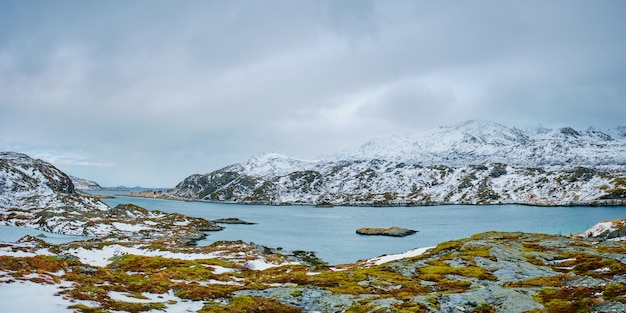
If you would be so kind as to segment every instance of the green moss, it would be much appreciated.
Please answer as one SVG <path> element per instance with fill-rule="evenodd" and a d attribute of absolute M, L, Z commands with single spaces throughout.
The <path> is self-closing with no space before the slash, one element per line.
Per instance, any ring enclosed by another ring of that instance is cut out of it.
<path fill-rule="evenodd" d="M 564 288 L 542 288 L 535 297 L 539 302 L 543 303 L 548 313 L 573 312 L 589 312 L 593 311 L 595 296 L 593 295 L 602 290 L 597 287 L 593 288 L 587 287 L 566 287 Z"/>
<path fill-rule="evenodd" d="M 497 312 L 495 308 L 489 304 L 487 303 L 483 303 L 477 306 L 476 306 L 472 312 L 473 313 L 495 313 Z"/>
<path fill-rule="evenodd" d="M 582 252 L 571 252 L 567 251 L 562 254 L 563 259 L 568 260 L 551 265 L 556 271 L 570 271 L 579 275 L 586 275 L 598 278 L 611 278 L 616 275 L 626 275 L 626 265 L 615 259 L 609 258 L 604 258 L 599 255 L 594 255 Z"/>
<path fill-rule="evenodd" d="M 104 308 L 116 311 L 129 312 L 133 313 L 138 312 L 143 312 L 155 310 L 165 310 L 166 308 L 165 304 L 160 302 L 146 303 L 127 302 L 117 301 L 108 301 Z"/>
<path fill-rule="evenodd" d="M 531 278 L 524 280 L 516 282 L 510 283 L 507 287 L 553 287 L 562 287 L 566 286 L 568 282 L 576 277 L 571 276 L 568 274 L 561 274 L 554 276 L 544 276 Z"/>
<path fill-rule="evenodd" d="M 264 312 L 287 313 L 298 313 L 302 311 L 295 307 L 284 304 L 275 299 L 271 299 L 248 296 L 238 296 L 233 298 L 225 305 L 221 305 L 217 303 L 210 303 L 205 305 L 198 313 L 225 313 L 229 312 L 242 313 L 257 313 Z"/>
<path fill-rule="evenodd" d="M 428 251 L 429 256 L 430 255 L 436 255 L 442 252 L 448 251 L 451 250 L 456 250 L 460 248 L 465 242 L 466 241 L 460 240 L 451 240 L 453 241 L 449 241 L 438 244 L 435 248 Z"/>
<path fill-rule="evenodd" d="M 624 295 L 626 295 L 626 285 L 622 283 L 610 283 L 606 285 L 605 285 L 603 290 L 602 297 L 603 299 L 611 301 L 616 301 L 625 302 Z"/>
<path fill-rule="evenodd" d="M 70 309 L 74 309 L 75 311 L 73 312 L 90 313 L 101 313 L 110 312 L 102 309 L 98 307 L 98 308 L 89 307 L 89 306 L 82 304 L 77 304 L 67 307 Z"/>
<path fill-rule="evenodd" d="M 457 275 L 469 278 L 473 278 L 491 280 L 495 280 L 495 277 L 484 269 L 480 267 L 472 265 L 457 267 L 453 267 L 444 262 L 428 262 L 435 265 L 421 267 L 417 269 L 420 273 L 418 277 L 422 279 L 436 282 L 444 279 L 448 275 Z"/>
<path fill-rule="evenodd" d="M 400 299 L 404 299 L 421 294 L 426 290 L 421 285 L 419 281 L 398 273 L 389 268 L 382 266 L 374 266 L 367 268 L 356 268 L 342 271 L 332 272 L 326 272 L 310 277 L 310 283 L 336 293 L 357 295 L 368 294 L 376 294 L 388 297 L 392 296 Z"/>
<path fill-rule="evenodd" d="M 351 306 L 344 312 L 349 313 L 365 313 L 380 312 L 379 310 L 375 310 L 375 306 L 370 304 L 362 304 L 356 303 Z"/>
<path fill-rule="evenodd" d="M 546 263 L 542 260 L 538 258 L 536 254 L 526 253 L 522 253 L 521 256 L 525 258 L 527 262 L 533 265 L 540 266 L 544 266 L 545 264 Z"/>

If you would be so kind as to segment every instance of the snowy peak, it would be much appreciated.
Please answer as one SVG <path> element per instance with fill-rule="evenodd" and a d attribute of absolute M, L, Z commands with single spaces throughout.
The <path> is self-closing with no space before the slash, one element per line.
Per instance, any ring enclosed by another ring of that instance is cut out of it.
<path fill-rule="evenodd" d="M 354 151 L 337 155 L 331 159 L 363 160 L 378 159 L 427 165 L 463 166 L 487 163 L 503 163 L 523 167 L 570 167 L 583 166 L 605 168 L 626 168 L 626 137 L 620 136 L 614 137 L 608 134 L 619 134 L 619 130 L 603 131 L 592 129 L 581 131 L 566 127 L 554 130 L 548 129 L 523 130 L 488 121 L 468 121 L 457 125 L 438 127 L 418 133 L 374 139 L 368 142 Z"/>
<path fill-rule="evenodd" d="M 166 194 L 174 198 L 245 203 L 280 204 L 386 205 L 414 205 L 452 203 L 525 203 L 558 205 L 594 203 L 619 204 L 626 202 L 626 137 L 619 135 L 621 130 L 602 131 L 594 129 L 582 131 L 571 128 L 523 130 L 488 121 L 469 121 L 460 124 L 435 128 L 419 133 L 399 135 L 371 140 L 354 151 L 338 154 L 319 160 L 300 160 L 274 153 L 266 153 L 253 156 L 244 165 L 235 165 L 204 175 L 192 175 Z"/>
<path fill-rule="evenodd" d="M 418 134 L 416 135 L 422 142 L 421 147 L 426 148 L 434 141 L 438 140 L 445 144 L 441 150 L 448 150 L 452 149 L 465 150 L 474 150 L 481 147 L 488 146 L 503 146 L 526 142 L 530 138 L 519 129 L 488 121 L 470 121 L 451 126 L 441 127 L 425 132 L 426 136 Z"/>
<path fill-rule="evenodd" d="M 419 133 L 415 133 L 376 139 L 370 141 L 353 152 L 339 156 L 351 159 L 369 159 L 376 158 L 397 161 L 416 163 L 451 165 L 447 155 L 452 154 L 485 155 L 496 153 L 497 148 L 526 143 L 529 139 L 528 135 L 518 129 L 487 121 L 477 121 L 473 120 L 451 126 L 442 126 Z"/>
<path fill-rule="evenodd" d="M 502 163 L 522 167 L 554 169 L 571 169 L 582 166 L 606 170 L 626 170 L 626 126 L 604 131 L 592 128 L 584 131 L 566 127 L 556 129 L 540 128 L 524 130 L 488 121 L 473 120 L 450 126 L 441 126 L 421 132 L 372 139 L 355 150 L 328 156 L 321 161 L 303 161 L 272 153 L 259 155 L 250 159 L 246 168 L 249 173 L 266 177 L 291 171 L 311 169 L 330 162 L 363 161 L 376 159 L 429 166 L 439 165 L 455 167 L 489 163 Z"/>
<path fill-rule="evenodd" d="M 315 161 L 298 160 L 284 155 L 271 152 L 273 153 L 262 153 L 251 157 L 243 166 L 244 171 L 249 175 L 264 177 L 268 177 L 287 174 L 296 171 L 305 170 L 315 164 Z"/>

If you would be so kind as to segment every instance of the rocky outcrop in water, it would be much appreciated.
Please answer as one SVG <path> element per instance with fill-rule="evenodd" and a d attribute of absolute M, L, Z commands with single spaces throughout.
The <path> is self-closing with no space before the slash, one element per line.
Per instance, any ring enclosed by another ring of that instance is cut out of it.
<path fill-rule="evenodd" d="M 411 235 L 417 233 L 417 231 L 399 227 L 394 226 L 389 228 L 382 228 L 368 227 L 358 228 L 356 231 L 357 234 L 364 235 L 377 235 L 384 236 L 399 237 L 403 237 Z"/>
<path fill-rule="evenodd" d="M 246 221 L 239 218 L 231 217 L 227 218 L 222 218 L 214 220 L 213 221 L 214 223 L 223 224 L 237 224 L 250 225 L 257 224 L 255 223 Z"/>

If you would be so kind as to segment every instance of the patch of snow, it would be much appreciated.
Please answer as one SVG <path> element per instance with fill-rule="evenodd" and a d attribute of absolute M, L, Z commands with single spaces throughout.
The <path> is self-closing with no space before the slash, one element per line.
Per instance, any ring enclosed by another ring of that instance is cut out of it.
<path fill-rule="evenodd" d="M 605 233 L 608 233 L 613 231 L 617 229 L 615 229 L 612 221 L 604 221 L 598 223 L 579 235 L 579 236 L 584 237 L 597 237 Z"/>
<path fill-rule="evenodd" d="M 567 258 L 569 259 L 553 260 L 546 263 L 550 265 L 560 264 L 566 262 L 572 261 L 576 261 L 576 258 Z"/>
<path fill-rule="evenodd" d="M 214 258 L 218 254 L 204 254 L 180 253 L 158 250 L 147 250 L 136 247 L 127 247 L 115 244 L 106 246 L 99 250 L 86 249 L 82 247 L 74 249 L 67 250 L 66 253 L 78 257 L 82 263 L 97 266 L 104 267 L 111 263 L 111 258 L 127 254 L 147 256 L 158 256 L 166 258 L 187 260 L 206 259 Z"/>
<path fill-rule="evenodd" d="M 599 268 L 592 271 L 592 272 L 599 273 L 606 273 L 611 271 L 612 270 L 608 267 L 601 267 L 603 268 Z"/>
<path fill-rule="evenodd" d="M 283 266 L 290 265 L 297 265 L 300 263 L 294 262 L 288 262 L 277 264 L 268 262 L 262 259 L 256 259 L 254 260 L 250 260 L 245 262 L 243 266 L 248 269 L 253 270 L 257 270 L 261 271 L 270 268 Z"/>
<path fill-rule="evenodd" d="M 2 303 L 2 312 L 20 312 L 41 313 L 60 313 L 75 312 L 67 307 L 77 304 L 54 294 L 62 290 L 58 287 L 66 287 L 72 285 L 68 282 L 54 285 L 44 284 L 39 284 L 28 281 L 19 281 L 11 283 L 0 283 L 0 303 Z"/>
<path fill-rule="evenodd" d="M 39 255 L 55 255 L 52 253 L 47 249 L 40 249 L 34 252 L 28 252 L 17 250 L 13 250 L 11 245 L 6 247 L 0 247 L 0 254 L 1 256 L 22 257 L 33 257 Z"/>
<path fill-rule="evenodd" d="M 171 290 L 165 294 L 143 293 L 141 295 L 149 299 L 139 299 L 127 296 L 127 294 L 122 292 L 110 291 L 108 295 L 113 299 L 111 300 L 135 303 L 164 303 L 166 307 L 165 311 L 169 313 L 181 313 L 196 312 L 201 309 L 205 304 L 201 301 L 196 301 L 184 300 L 175 296 L 173 291 Z"/>
<path fill-rule="evenodd" d="M 150 229 L 151 228 L 141 224 L 132 224 L 117 222 L 113 222 L 112 225 L 119 230 L 133 232 L 138 232 L 138 231 Z"/>
<path fill-rule="evenodd" d="M 235 272 L 237 271 L 236 269 L 224 267 L 216 265 L 210 265 L 209 267 L 213 269 L 212 273 L 217 275 L 227 273 Z"/>
<path fill-rule="evenodd" d="M 374 263 L 375 265 L 379 265 L 393 261 L 418 256 L 435 247 L 426 247 L 424 248 L 418 248 L 414 249 L 401 253 L 397 254 L 385 255 L 374 258 L 367 261 L 367 263 Z"/>

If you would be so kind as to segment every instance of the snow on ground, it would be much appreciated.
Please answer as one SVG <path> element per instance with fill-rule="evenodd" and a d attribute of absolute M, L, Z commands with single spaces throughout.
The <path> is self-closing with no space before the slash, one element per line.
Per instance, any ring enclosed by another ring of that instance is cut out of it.
<path fill-rule="evenodd" d="M 141 224 L 132 224 L 116 222 L 112 222 L 113 226 L 119 230 L 133 232 L 138 232 L 144 230 L 150 229 L 151 228 Z"/>
<path fill-rule="evenodd" d="M 579 235 L 579 236 L 584 237 L 597 237 L 607 232 L 611 232 L 615 230 L 614 225 L 612 221 L 604 221 L 598 223 L 589 229 Z"/>
<path fill-rule="evenodd" d="M 162 294 L 142 293 L 141 295 L 148 299 L 140 299 L 128 296 L 126 293 L 111 291 L 108 293 L 112 300 L 133 303 L 166 303 L 167 308 L 164 310 L 169 313 L 188 312 L 196 312 L 201 309 L 204 305 L 203 301 L 193 301 L 177 298 L 171 289 L 167 294 Z"/>
<path fill-rule="evenodd" d="M 206 259 L 214 258 L 218 256 L 218 254 L 212 253 L 207 254 L 187 253 L 180 253 L 158 250 L 147 250 L 134 247 L 127 247 L 115 244 L 102 247 L 102 249 L 96 250 L 86 249 L 82 247 L 74 249 L 67 250 L 66 253 L 78 257 L 82 263 L 97 266 L 104 267 L 111 263 L 110 259 L 114 257 L 128 254 L 148 256 L 152 257 L 157 256 L 167 258 L 187 260 Z"/>
<path fill-rule="evenodd" d="M 301 263 L 295 262 L 287 262 L 278 264 L 272 263 L 270 263 L 262 259 L 256 259 L 254 260 L 250 260 L 245 262 L 243 266 L 248 269 L 261 271 L 270 268 L 283 266 L 290 265 L 297 265 Z"/>
<path fill-rule="evenodd" d="M 0 283 L 0 303 L 2 303 L 2 312 L 9 312 L 49 313 L 64 313 L 75 311 L 67 307 L 76 304 L 76 302 L 71 302 L 60 296 L 54 296 L 61 290 L 59 287 L 71 285 L 67 282 L 57 285 L 39 284 L 28 281 L 20 281 L 8 284 L 4 283 Z"/>
<path fill-rule="evenodd" d="M 398 254 L 385 255 L 374 258 L 367 261 L 367 263 L 373 263 L 376 265 L 380 265 L 389 262 L 402 259 L 407 258 L 418 256 L 435 247 L 426 247 L 424 248 L 418 248 L 414 249 Z"/>
<path fill-rule="evenodd" d="M 61 287 L 68 287 L 72 284 L 68 282 L 64 282 L 55 285 L 45 284 L 40 284 L 28 281 L 19 281 L 8 284 L 0 282 L 0 300 L 2 312 L 56 313 L 76 312 L 68 307 L 80 303 L 93 307 L 97 306 L 87 301 L 72 301 L 64 299 L 64 297 L 55 295 L 62 290 Z M 204 305 L 203 301 L 191 301 L 177 298 L 171 290 L 166 294 L 158 294 L 142 293 L 142 295 L 148 299 L 139 299 L 128 296 L 124 293 L 112 291 L 108 293 L 112 300 L 127 302 L 145 303 L 156 302 L 165 303 L 167 307 L 165 312 L 172 313 L 198 312 Z"/>
<path fill-rule="evenodd" d="M 22 257 L 33 257 L 39 255 L 54 255 L 47 249 L 40 249 L 35 252 L 27 252 L 18 250 L 14 250 L 13 247 L 19 245 L 10 245 L 12 246 L 0 247 L 0 256 Z"/>
<path fill-rule="evenodd" d="M 235 272 L 236 270 L 232 268 L 228 268 L 216 265 L 210 265 L 210 268 L 214 269 L 212 270 L 213 274 L 219 275 L 219 274 Z"/>

